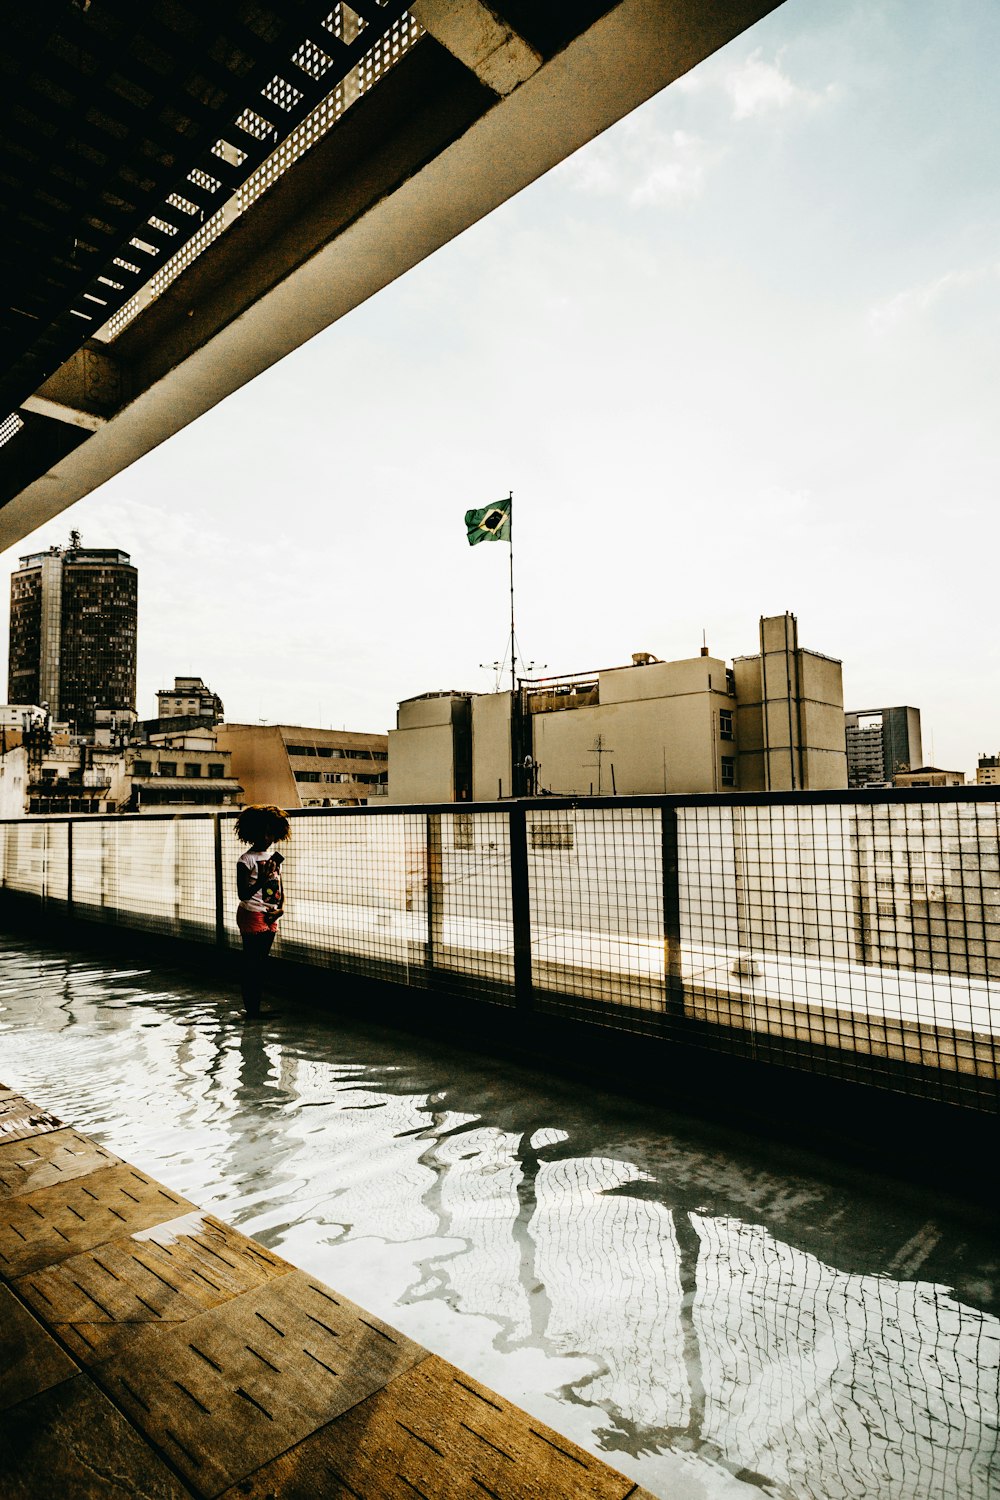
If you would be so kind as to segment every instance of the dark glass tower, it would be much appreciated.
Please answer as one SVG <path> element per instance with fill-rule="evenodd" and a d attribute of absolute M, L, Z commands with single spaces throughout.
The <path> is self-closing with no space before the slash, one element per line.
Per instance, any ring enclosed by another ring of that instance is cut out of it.
<path fill-rule="evenodd" d="M 8 697 L 11 703 L 47 704 L 53 719 L 70 721 L 81 733 L 92 730 L 96 709 L 135 709 L 137 608 L 137 572 L 127 553 L 114 549 L 87 549 L 71 542 L 69 547 L 23 557 L 11 580 L 10 645 Z"/>

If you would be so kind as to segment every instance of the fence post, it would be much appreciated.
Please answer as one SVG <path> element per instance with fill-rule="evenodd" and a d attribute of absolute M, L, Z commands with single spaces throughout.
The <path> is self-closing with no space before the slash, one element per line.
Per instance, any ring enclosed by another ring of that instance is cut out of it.
<path fill-rule="evenodd" d="M 215 814 L 213 818 L 215 880 L 216 932 L 216 944 L 224 947 L 226 942 L 225 927 L 221 819 L 220 814 Z"/>
<path fill-rule="evenodd" d="M 73 831 L 74 827 L 73 820 L 69 819 L 67 823 L 67 882 L 66 893 L 67 915 L 72 918 L 74 902 L 73 877 Z"/>
<path fill-rule="evenodd" d="M 684 1006 L 680 946 L 681 938 L 677 814 L 675 805 L 664 803 L 661 808 L 662 846 L 663 914 L 665 999 L 667 1014 L 683 1020 Z"/>
<path fill-rule="evenodd" d="M 530 1011 L 533 1006 L 533 994 L 529 879 L 528 872 L 526 827 L 526 809 L 523 803 L 511 806 L 509 813 L 509 832 L 512 924 L 513 930 L 515 1006 L 522 1011 Z"/>
<path fill-rule="evenodd" d="M 444 911 L 443 890 L 442 821 L 440 814 L 426 814 L 426 888 L 427 934 L 425 948 L 425 960 L 428 971 L 434 968 L 438 951 L 443 942 Z"/>

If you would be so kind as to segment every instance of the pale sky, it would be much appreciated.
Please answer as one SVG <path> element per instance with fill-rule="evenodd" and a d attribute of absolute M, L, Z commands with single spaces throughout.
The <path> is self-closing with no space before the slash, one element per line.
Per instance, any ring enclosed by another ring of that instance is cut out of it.
<path fill-rule="evenodd" d="M 776 13 L 349 316 L 0 558 L 5 575 L 21 555 L 81 531 L 84 546 L 121 546 L 139 567 L 139 715 L 155 713 L 155 691 L 179 673 L 199 673 L 224 700 L 227 718 L 386 731 L 403 697 L 444 688 L 490 689 L 508 629 L 508 549 L 501 543 L 468 548 L 462 514 L 513 492 L 518 634 L 525 659 L 554 674 L 625 663 L 639 649 L 667 658 L 697 655 L 704 629 L 714 656 L 753 653 L 759 615 L 795 611 L 803 645 L 843 659 L 846 708 L 913 703 L 923 714 L 925 760 L 971 774 L 978 753 L 1000 751 L 1000 637 L 997 627 L 1000 287 L 999 7 L 994 0 L 789 0 Z"/>

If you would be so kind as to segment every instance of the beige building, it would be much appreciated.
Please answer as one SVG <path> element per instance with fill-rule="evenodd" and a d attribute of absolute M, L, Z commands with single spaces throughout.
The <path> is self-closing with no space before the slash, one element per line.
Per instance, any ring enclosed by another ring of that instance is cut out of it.
<path fill-rule="evenodd" d="M 243 788 L 246 804 L 271 803 L 287 809 L 324 806 L 359 806 L 386 793 L 388 751 L 386 735 L 284 725 L 222 724 L 214 729 L 220 748 L 232 754 L 232 772 Z"/>
<path fill-rule="evenodd" d="M 737 659 L 733 668 L 703 649 L 698 657 L 665 663 L 647 652 L 635 653 L 631 665 L 563 678 L 522 683 L 516 694 L 431 693 L 399 703 L 396 728 L 389 735 L 389 799 L 395 804 L 497 799 L 539 790 L 561 795 L 653 794 L 846 787 L 846 766 L 841 663 L 798 647 L 795 616 L 760 621 L 761 654 Z"/>
<path fill-rule="evenodd" d="M 738 705 L 739 769 L 737 783 L 741 790 L 815 790 L 838 789 L 847 787 L 847 761 L 841 661 L 799 647 L 796 617 L 788 612 L 782 617 L 761 618 L 759 626 L 759 653 L 753 656 L 736 658 L 734 665 L 735 686 Z"/>
<path fill-rule="evenodd" d="M 469 800 L 472 794 L 472 708 L 479 700 L 472 693 L 443 691 L 425 694 L 398 704 L 397 727 L 387 735 L 387 771 L 390 775 L 388 791 L 390 801 L 401 803 L 428 803 Z M 508 783 L 510 774 L 509 747 L 510 694 L 497 694 L 489 697 L 506 700 L 507 745 L 508 749 L 507 771 Z"/>
<path fill-rule="evenodd" d="M 899 788 L 916 787 L 938 787 L 961 786 L 967 784 L 964 773 L 940 769 L 936 767 L 924 766 L 905 772 L 898 772 L 893 779 L 894 786 Z"/>

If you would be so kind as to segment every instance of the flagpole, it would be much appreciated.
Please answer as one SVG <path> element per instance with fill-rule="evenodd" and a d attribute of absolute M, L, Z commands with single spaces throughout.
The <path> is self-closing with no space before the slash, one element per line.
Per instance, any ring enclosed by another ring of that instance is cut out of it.
<path fill-rule="evenodd" d="M 514 599 L 513 549 L 512 536 L 512 490 L 508 498 L 510 508 L 509 512 L 510 540 L 510 604 L 511 617 L 510 636 L 511 660 L 511 682 L 512 702 L 516 687 L 515 628 Z"/>

